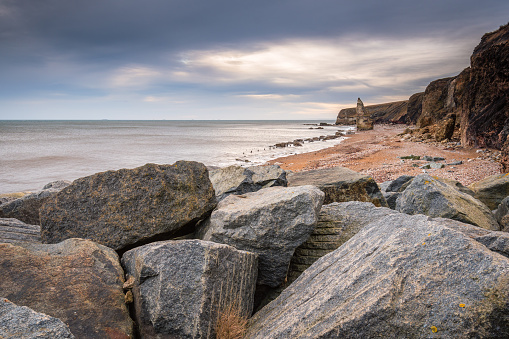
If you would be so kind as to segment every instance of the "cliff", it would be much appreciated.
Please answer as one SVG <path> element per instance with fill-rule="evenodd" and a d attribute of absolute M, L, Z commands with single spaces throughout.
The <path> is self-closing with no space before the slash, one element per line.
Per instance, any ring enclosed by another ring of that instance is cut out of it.
<path fill-rule="evenodd" d="M 365 106 L 366 111 L 374 121 L 376 123 L 405 123 L 404 118 L 407 112 L 408 101 L 406 99 L 405 101 L 401 101 L 372 105 Z M 336 121 L 336 125 L 352 125 L 356 124 L 356 107 L 342 109 L 338 114 Z"/>
<path fill-rule="evenodd" d="M 376 105 L 365 106 L 375 123 L 399 123 L 416 124 L 419 133 L 437 141 L 450 140 L 461 141 L 462 146 L 491 148 L 502 150 L 502 163 L 504 172 L 509 172 L 509 24 L 500 27 L 497 31 L 485 34 L 471 56 L 471 65 L 456 76 L 432 81 L 427 87 L 424 93 L 413 94 L 407 101 L 394 102 Z M 348 108 L 340 111 L 337 118 L 336 124 L 354 124 L 355 108 Z"/>

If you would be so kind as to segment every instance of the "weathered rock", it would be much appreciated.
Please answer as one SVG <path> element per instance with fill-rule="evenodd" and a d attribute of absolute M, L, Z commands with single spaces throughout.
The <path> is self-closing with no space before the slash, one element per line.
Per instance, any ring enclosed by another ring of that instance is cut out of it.
<path fill-rule="evenodd" d="M 136 248 L 125 253 L 121 260 L 128 274 L 134 277 L 133 291 L 137 324 L 142 338 L 215 338 L 215 326 L 220 313 L 232 305 L 240 310 L 240 314 L 247 317 L 251 314 L 257 273 L 257 259 L 255 254 L 237 250 L 230 246 L 197 240 L 158 242 Z"/>
<path fill-rule="evenodd" d="M 239 196 L 232 195 L 221 201 L 210 217 L 201 227 L 197 235 L 201 239 L 231 245 L 238 249 L 259 254 L 259 261 L 258 284 L 272 287 L 276 287 L 283 283 L 286 277 L 290 261 L 295 249 L 304 242 L 315 228 L 324 197 L 323 192 L 312 186 L 290 187 L 292 188 L 273 187 Z"/>
<path fill-rule="evenodd" d="M 42 205 L 53 195 L 60 191 L 64 188 L 71 184 L 71 182 L 66 180 L 61 180 L 52 182 L 44 186 L 42 190 L 25 195 L 20 198 L 10 201 L 0 205 L 0 217 L 7 218 L 15 218 L 28 224 L 40 225 L 39 210 Z"/>
<path fill-rule="evenodd" d="M 422 93 L 417 93 L 412 95 L 408 100 L 407 113 L 405 117 L 405 122 L 408 124 L 416 124 L 418 120 L 418 119 L 422 113 L 422 103 L 424 95 L 424 92 L 420 92 Z"/>
<path fill-rule="evenodd" d="M 509 150 L 507 141 L 509 133 L 509 24 L 500 27 L 497 31 L 485 34 L 471 56 L 471 65 L 468 78 L 468 84 L 465 88 L 465 93 L 462 98 L 461 121 L 461 141 L 464 146 L 471 146 L 501 149 L 505 156 L 502 160 L 505 172 L 509 171 L 507 154 Z"/>
<path fill-rule="evenodd" d="M 125 305 L 122 287 L 124 276 L 117 254 L 111 249 L 88 240 L 80 239 L 70 239 L 57 244 L 20 243 L 15 245 L 9 244 L 0 244 L 0 266 L 2 270 L 2 279 L 0 279 L 0 295 L 19 305 L 27 306 L 34 310 L 62 320 L 77 338 L 128 338 L 133 336 L 133 324 Z"/>
<path fill-rule="evenodd" d="M 463 193 L 465 193 L 475 198 L 475 194 L 472 190 L 467 187 L 466 187 L 458 181 L 453 179 L 438 177 L 433 177 L 436 179 L 440 181 L 449 185 L 459 191 Z"/>
<path fill-rule="evenodd" d="M 89 239 L 117 250 L 124 250 L 139 244 L 154 240 L 166 239 L 188 233 L 192 233 L 196 222 L 206 217 L 216 205 L 216 197 L 206 168 L 203 164 L 195 162 L 179 161 L 172 165 L 161 165 L 149 164 L 133 169 L 124 169 L 99 173 L 76 180 L 45 203 L 40 211 L 42 226 L 41 230 L 43 242 L 54 243 L 69 238 L 76 237 Z"/>
<path fill-rule="evenodd" d="M 493 230 L 499 230 L 499 226 L 489 209 L 478 200 L 469 195 L 458 190 L 447 184 L 442 182 L 437 178 L 432 177 L 426 174 L 422 174 L 415 177 L 397 200 L 396 210 L 408 214 L 422 214 L 434 217 L 440 217 L 452 219 L 479 226 L 486 229 Z"/>
<path fill-rule="evenodd" d="M 222 200 L 227 196 L 231 194 L 242 194 L 257 191 L 263 188 L 278 186 L 287 186 L 286 172 L 277 165 L 273 165 L 269 166 L 254 166 L 246 168 L 238 166 L 231 166 L 211 171 L 210 174 L 210 179 L 214 188 L 218 200 Z"/>
<path fill-rule="evenodd" d="M 422 112 L 417 122 L 417 127 L 422 128 L 436 123 L 442 120 L 448 113 L 452 112 L 455 106 L 454 101 L 450 99 L 454 93 L 455 77 L 451 77 L 449 78 L 439 79 L 431 82 L 426 88 L 423 98 L 422 105 Z"/>
<path fill-rule="evenodd" d="M 4 298 L 0 298 L 0 338 L 5 339 L 17 339 L 21 338 L 26 339 L 41 339 L 45 338 L 52 339 L 73 339 L 74 337 L 67 326 L 61 320 L 35 311 L 25 306 L 18 306 Z"/>
<path fill-rule="evenodd" d="M 485 204 L 491 209 L 496 209 L 505 197 L 509 196 L 509 174 L 507 173 L 505 174 L 499 174 L 490 176 L 480 181 L 474 183 L 468 186 L 474 193 L 476 198 L 483 202 Z"/>
<path fill-rule="evenodd" d="M 444 120 L 440 122 L 439 128 L 437 130 L 435 134 L 435 137 L 436 141 L 440 142 L 447 139 L 452 139 L 455 128 L 456 122 L 456 115 L 454 114 L 449 114 Z"/>
<path fill-rule="evenodd" d="M 12 218 L 0 218 L 0 243 L 6 243 L 29 242 L 40 242 L 41 238 L 40 233 L 40 226 L 36 225 L 32 225 L 26 224 L 16 219 Z"/>
<path fill-rule="evenodd" d="M 321 257 L 335 250 L 347 241 L 368 224 L 386 215 L 399 213 L 387 208 L 380 208 L 376 207 L 371 203 L 366 202 L 350 201 L 352 202 L 334 203 L 322 206 L 319 216 L 318 224 L 308 240 L 296 249 L 291 261 L 288 277 L 288 282 L 290 283 L 296 280 L 305 270 Z"/>
<path fill-rule="evenodd" d="M 395 102 L 364 106 L 367 113 L 374 121 L 374 123 L 403 123 L 406 121 L 406 117 L 408 101 L 399 101 Z M 335 125 L 356 125 L 356 107 L 339 110 Z"/>
<path fill-rule="evenodd" d="M 377 184 L 370 176 L 364 175 L 343 167 L 335 167 L 330 168 L 291 173 L 288 177 L 288 186 L 312 185 L 316 186 L 325 193 L 325 197 L 324 204 L 329 204 L 333 202 L 360 201 L 371 202 L 377 206 L 387 207 L 388 206 Z"/>
<path fill-rule="evenodd" d="M 374 127 L 374 123 L 372 119 L 366 110 L 363 103 L 359 97 L 357 101 L 356 116 L 356 124 L 357 130 L 361 131 L 364 130 L 372 130 Z"/>
<path fill-rule="evenodd" d="M 494 212 L 494 216 L 497 221 L 501 226 L 501 229 L 504 230 L 505 226 L 507 226 L 502 220 L 505 216 L 509 215 L 509 196 L 502 200 L 498 207 Z"/>
<path fill-rule="evenodd" d="M 406 188 L 410 184 L 414 177 L 412 176 L 407 175 L 403 175 L 390 182 L 386 189 L 386 192 L 403 192 Z"/>
<path fill-rule="evenodd" d="M 433 338 L 496 338 L 509 337 L 509 260 L 507 256 L 508 235 L 503 232 L 491 232 L 452 220 L 431 218 L 421 215 L 410 216 L 398 213 L 385 216 L 367 225 L 340 248 L 318 260 L 308 269 L 275 300 L 253 316 L 245 338 Z"/>

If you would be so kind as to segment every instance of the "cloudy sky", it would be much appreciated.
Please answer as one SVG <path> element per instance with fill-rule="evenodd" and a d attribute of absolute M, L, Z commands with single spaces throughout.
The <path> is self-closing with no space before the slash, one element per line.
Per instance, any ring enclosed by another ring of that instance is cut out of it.
<path fill-rule="evenodd" d="M 333 120 L 340 109 L 354 106 L 358 96 L 367 104 L 407 99 L 412 94 L 423 90 L 431 80 L 454 75 L 469 65 L 469 57 L 483 34 L 509 22 L 509 0 L 256 0 L 0 0 L 0 119 L 308 119 Z"/>

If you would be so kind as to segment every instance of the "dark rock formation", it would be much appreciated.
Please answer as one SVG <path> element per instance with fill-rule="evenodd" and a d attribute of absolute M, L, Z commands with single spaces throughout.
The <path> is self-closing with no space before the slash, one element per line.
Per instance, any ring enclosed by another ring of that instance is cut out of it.
<path fill-rule="evenodd" d="M 397 213 L 382 217 L 364 227 L 352 238 L 335 251 L 319 259 L 294 282 L 276 299 L 253 316 L 245 338 L 429 338 L 437 336 L 444 338 L 496 338 L 509 337 L 509 245 L 509 235 L 504 232 L 492 232 L 473 226 L 446 219 L 434 219 L 421 215 L 411 216 Z"/>
<path fill-rule="evenodd" d="M 455 77 L 451 77 L 432 81 L 427 87 L 424 93 L 422 104 L 422 112 L 417 122 L 417 127 L 421 128 L 434 124 L 443 119 L 446 114 L 452 112 L 455 107 L 455 103 L 453 99 L 455 81 Z"/>
<path fill-rule="evenodd" d="M 41 238 L 40 233 L 40 226 L 36 225 L 32 225 L 26 224 L 16 219 L 12 218 L 0 218 L 0 243 L 6 243 L 29 242 L 40 242 Z"/>
<path fill-rule="evenodd" d="M 350 201 L 352 202 L 334 203 L 322 206 L 319 216 L 318 224 L 308 240 L 297 248 L 291 261 L 288 277 L 288 283 L 295 281 L 304 271 L 316 261 L 327 254 L 337 249 L 368 224 L 386 215 L 398 213 L 388 208 L 377 208 L 371 203 L 366 202 Z"/>
<path fill-rule="evenodd" d="M 161 165 L 149 164 L 133 169 L 123 169 L 116 171 L 109 171 L 78 179 L 45 203 L 40 211 L 42 226 L 41 230 L 43 242 L 52 243 L 74 237 L 89 239 L 118 250 L 128 249 L 134 245 L 163 237 L 167 239 L 180 233 L 192 233 L 196 222 L 209 214 L 216 204 L 216 199 L 207 169 L 204 165 L 196 162 L 179 161 L 172 165 Z"/>
<path fill-rule="evenodd" d="M 496 209 L 503 199 L 509 196 L 509 174 L 499 174 L 488 177 L 480 181 L 471 184 L 467 187 L 474 192 L 474 196 L 488 206 L 492 210 Z"/>
<path fill-rule="evenodd" d="M 0 205 L 0 217 L 5 218 L 15 218 L 28 224 L 40 225 L 39 210 L 42 205 L 52 196 L 71 184 L 71 181 L 61 180 L 59 181 L 55 181 L 45 185 L 41 191 L 28 194 L 18 199 L 13 200 Z"/>
<path fill-rule="evenodd" d="M 432 177 L 426 174 L 422 174 L 415 177 L 410 184 L 397 199 L 396 206 L 396 210 L 409 214 L 422 214 L 434 217 L 440 217 L 452 219 L 475 225 L 490 230 L 500 230 L 499 226 L 492 214 L 491 210 L 478 200 L 469 195 L 458 190 L 452 186 L 442 182 L 437 178 Z"/>
<path fill-rule="evenodd" d="M 347 168 L 339 167 L 329 168 L 291 173 L 288 177 L 288 185 L 293 187 L 303 185 L 314 185 L 321 189 L 325 194 L 324 204 L 329 204 L 333 202 L 360 201 L 371 202 L 377 206 L 387 207 L 388 206 L 376 182 L 369 176 L 361 174 Z"/>
<path fill-rule="evenodd" d="M 238 249 L 259 254 L 259 261 L 258 284 L 276 288 L 285 281 L 290 261 L 295 249 L 307 239 L 314 229 L 318 220 L 318 216 L 325 195 L 318 188 L 311 186 L 291 187 L 293 188 L 273 187 L 239 196 L 232 195 L 220 202 L 210 217 L 201 227 L 197 235 L 201 239 L 231 245 Z"/>
<path fill-rule="evenodd" d="M 505 172 L 509 171 L 507 156 L 509 149 L 506 144 L 509 128 L 509 23 L 494 32 L 485 34 L 471 56 L 470 79 L 465 90 L 461 114 L 461 136 L 462 144 L 467 146 L 484 147 L 502 149 L 506 157 L 505 165 Z"/>
<path fill-rule="evenodd" d="M 367 112 L 365 108 L 363 103 L 360 98 L 358 98 L 356 110 L 356 124 L 357 130 L 361 131 L 364 130 L 372 130 L 374 126 L 373 125 L 373 121 L 370 116 Z"/>
<path fill-rule="evenodd" d="M 4 298 L 0 298 L 0 338 L 5 339 L 42 339 L 46 338 L 50 339 L 73 339 L 75 338 L 70 331 L 67 325 L 59 319 L 37 312 L 25 306 L 18 306 Z"/>
<path fill-rule="evenodd" d="M 220 201 L 230 194 L 242 194 L 257 191 L 263 188 L 277 186 L 287 186 L 286 172 L 277 165 L 272 165 L 268 166 L 254 166 L 245 168 L 240 166 L 231 166 L 210 171 L 210 179 L 214 188 L 216 195 Z"/>
<path fill-rule="evenodd" d="M 495 218 L 500 225 L 502 231 L 509 232 L 509 196 L 502 200 L 502 201 L 494 212 L 494 214 Z"/>
<path fill-rule="evenodd" d="M 125 253 L 121 259 L 127 274 L 134 277 L 133 292 L 136 318 L 141 338 L 215 338 L 215 326 L 220 313 L 232 306 L 238 309 L 240 314 L 247 317 L 251 314 L 257 274 L 257 259 L 255 254 L 237 250 L 230 246 L 197 240 L 157 242 L 136 248 Z"/>
<path fill-rule="evenodd" d="M 70 239 L 57 244 L 38 244 L 34 243 L 0 244 L 0 265 L 2 272 L 0 283 L 0 295 L 19 305 L 27 306 L 34 310 L 62 320 L 77 338 L 101 339 L 108 338 L 133 338 L 133 325 L 124 302 L 122 286 L 124 282 L 124 274 L 117 254 L 111 249 L 88 240 L 78 239 Z"/>
<path fill-rule="evenodd" d="M 422 104 L 424 95 L 424 91 L 419 93 L 414 94 L 409 98 L 407 108 L 407 113 L 405 117 L 405 123 L 410 124 L 416 124 L 419 118 L 422 113 Z"/>
<path fill-rule="evenodd" d="M 396 101 L 398 102 L 393 102 L 381 104 L 365 106 L 366 114 L 372 118 L 375 123 L 406 123 L 406 118 L 408 101 Z M 335 125 L 355 125 L 357 112 L 355 107 L 340 110 L 337 116 Z"/>

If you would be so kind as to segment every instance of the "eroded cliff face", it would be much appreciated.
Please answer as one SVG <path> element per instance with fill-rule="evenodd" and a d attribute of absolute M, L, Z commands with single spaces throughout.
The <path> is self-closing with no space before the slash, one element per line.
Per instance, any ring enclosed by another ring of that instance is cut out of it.
<path fill-rule="evenodd" d="M 381 104 L 365 106 L 366 111 L 374 121 L 376 123 L 406 123 L 406 117 L 408 101 L 400 101 Z M 336 121 L 336 125 L 356 125 L 356 107 L 342 109 L 338 114 Z"/>
<path fill-rule="evenodd" d="M 395 103 L 365 106 L 376 123 L 389 122 L 398 122 L 417 125 L 420 134 L 425 134 L 436 141 L 453 140 L 461 141 L 462 145 L 468 147 L 484 147 L 502 150 L 502 163 L 504 172 L 509 172 L 509 24 L 500 27 L 497 31 L 485 34 L 471 56 L 471 66 L 462 71 L 458 76 L 435 80 L 428 85 L 424 93 L 418 93 L 411 96 L 408 101 L 399 102 L 405 105 L 397 109 Z M 343 123 L 340 117 L 345 119 L 355 114 L 355 109 L 348 109 L 340 111 L 337 124 Z"/>
<path fill-rule="evenodd" d="M 465 146 L 484 147 L 502 149 L 505 159 L 503 163 L 505 171 L 509 171 L 508 155 L 509 151 L 507 143 L 509 129 L 509 23 L 496 31 L 484 35 L 480 43 L 474 50 L 471 60 L 470 76 L 465 88 L 460 112 L 461 118 L 461 141 Z"/>

